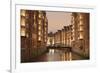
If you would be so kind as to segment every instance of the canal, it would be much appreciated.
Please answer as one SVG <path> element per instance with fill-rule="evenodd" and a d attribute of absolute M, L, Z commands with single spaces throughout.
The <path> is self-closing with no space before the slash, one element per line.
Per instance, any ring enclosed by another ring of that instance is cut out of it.
<path fill-rule="evenodd" d="M 37 57 L 33 59 L 33 62 L 43 62 L 56 61 L 66 61 L 79 60 L 85 60 L 85 58 L 73 52 L 67 51 L 56 49 L 49 49 L 49 50 L 40 56 Z"/>

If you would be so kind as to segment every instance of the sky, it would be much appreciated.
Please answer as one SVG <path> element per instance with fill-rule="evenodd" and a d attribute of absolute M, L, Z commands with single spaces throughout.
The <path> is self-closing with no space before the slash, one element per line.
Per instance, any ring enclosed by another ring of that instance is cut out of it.
<path fill-rule="evenodd" d="M 48 21 L 48 33 L 51 32 L 55 33 L 57 30 L 61 30 L 64 26 L 67 26 L 71 24 L 71 13 L 65 12 L 46 12 L 47 17 Z"/>

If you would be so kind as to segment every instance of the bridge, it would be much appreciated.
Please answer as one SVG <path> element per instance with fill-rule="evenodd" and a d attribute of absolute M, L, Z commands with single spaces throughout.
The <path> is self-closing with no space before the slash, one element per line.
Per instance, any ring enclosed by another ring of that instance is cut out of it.
<path fill-rule="evenodd" d="M 66 51 L 72 51 L 72 47 L 68 46 L 47 46 L 47 49 L 56 49 Z"/>

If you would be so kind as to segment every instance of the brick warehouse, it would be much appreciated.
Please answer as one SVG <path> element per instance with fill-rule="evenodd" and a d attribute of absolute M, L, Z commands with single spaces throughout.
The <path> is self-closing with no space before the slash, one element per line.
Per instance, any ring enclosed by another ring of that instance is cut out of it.
<path fill-rule="evenodd" d="M 27 10 L 23 10 L 23 8 L 20 12 L 21 19 L 20 23 L 21 25 L 21 62 L 27 62 L 31 61 L 31 59 L 41 54 L 46 51 L 47 36 L 48 30 L 48 21 L 46 16 L 46 12 L 44 11 Z"/>
<path fill-rule="evenodd" d="M 77 13 L 79 12 L 75 13 L 76 12 L 72 13 L 72 26 L 73 24 L 72 29 L 72 37 L 73 35 L 72 44 L 73 50 L 79 53 L 80 54 L 81 54 L 89 58 L 89 49 L 90 51 L 89 42 L 89 23 L 90 25 L 89 20 L 89 13 Z"/>

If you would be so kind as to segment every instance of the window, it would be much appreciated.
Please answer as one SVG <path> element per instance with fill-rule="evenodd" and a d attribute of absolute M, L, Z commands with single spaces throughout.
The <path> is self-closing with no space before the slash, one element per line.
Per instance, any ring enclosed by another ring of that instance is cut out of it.
<path fill-rule="evenodd" d="M 24 16 L 25 16 L 25 10 L 21 10 L 21 15 Z"/>
<path fill-rule="evenodd" d="M 41 41 L 41 37 L 39 35 L 38 40 L 39 41 Z"/>
<path fill-rule="evenodd" d="M 79 39 L 83 39 L 83 32 L 80 32 L 80 36 Z"/>
<path fill-rule="evenodd" d="M 83 26 L 80 26 L 79 31 L 83 31 Z"/>
<path fill-rule="evenodd" d="M 39 31 L 38 33 L 39 37 L 41 35 L 41 31 Z"/>
<path fill-rule="evenodd" d="M 39 14 L 39 18 L 43 17 L 42 16 L 42 14 Z"/>
<path fill-rule="evenodd" d="M 36 19 L 36 15 L 34 13 L 34 21 Z"/>
<path fill-rule="evenodd" d="M 25 28 L 21 28 L 21 36 L 25 36 Z"/>
<path fill-rule="evenodd" d="M 79 25 L 80 25 L 84 24 L 82 22 L 82 20 L 80 20 Z"/>
<path fill-rule="evenodd" d="M 38 23 L 41 24 L 41 20 L 38 20 Z"/>
<path fill-rule="evenodd" d="M 21 26 L 25 26 L 25 18 L 21 18 Z"/>
<path fill-rule="evenodd" d="M 43 12 L 39 11 L 39 15 L 38 15 L 40 19 L 42 17 L 42 13 Z"/>
<path fill-rule="evenodd" d="M 81 15 L 80 13 L 79 18 L 82 19 L 82 14 Z"/>
<path fill-rule="evenodd" d="M 41 26 L 39 26 L 38 29 L 41 30 Z"/>

